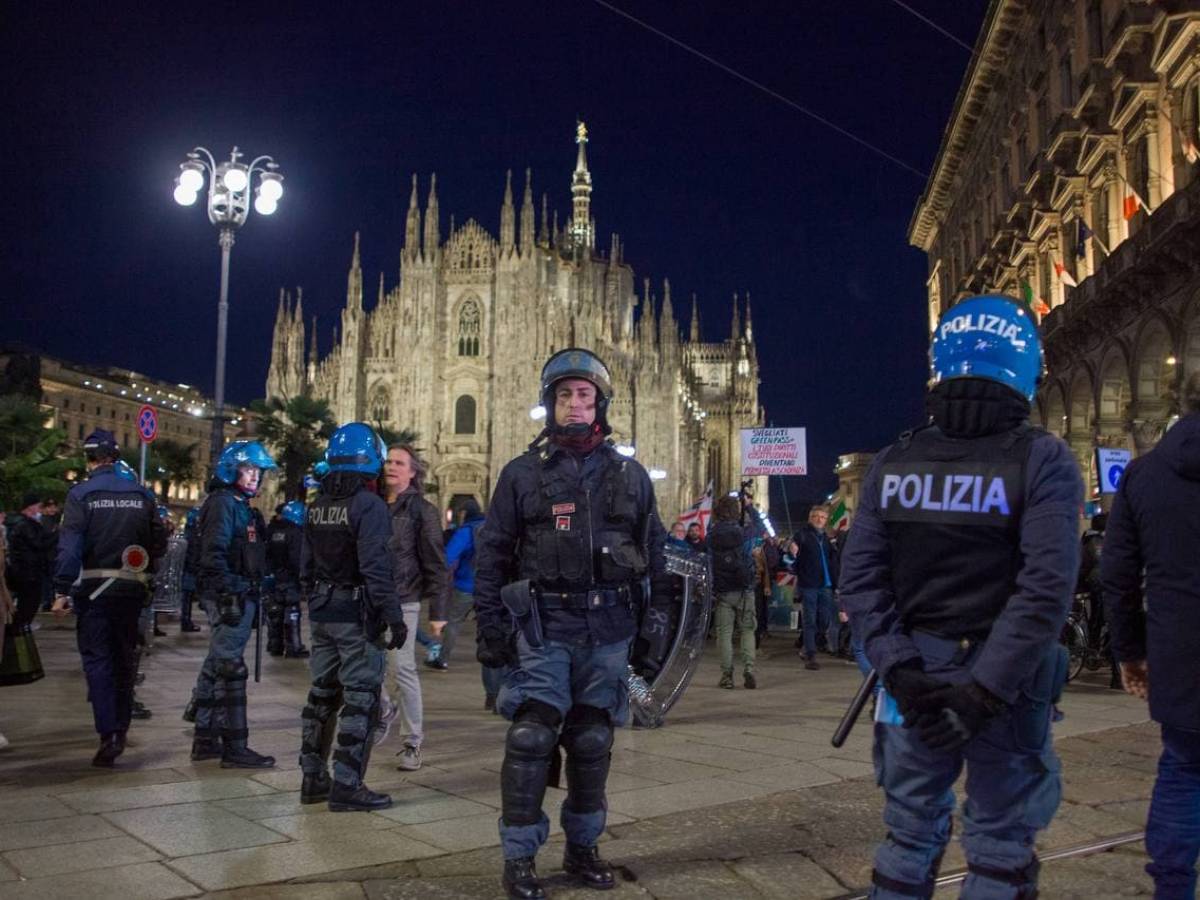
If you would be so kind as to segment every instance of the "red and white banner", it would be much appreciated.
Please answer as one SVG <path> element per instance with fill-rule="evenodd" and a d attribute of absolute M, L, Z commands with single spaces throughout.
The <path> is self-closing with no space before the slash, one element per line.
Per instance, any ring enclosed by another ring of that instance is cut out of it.
<path fill-rule="evenodd" d="M 708 524 L 712 516 L 713 498 L 713 484 L 710 480 L 703 495 L 687 510 L 680 515 L 678 521 L 682 522 L 686 527 L 698 522 L 702 538 L 706 536 Z"/>

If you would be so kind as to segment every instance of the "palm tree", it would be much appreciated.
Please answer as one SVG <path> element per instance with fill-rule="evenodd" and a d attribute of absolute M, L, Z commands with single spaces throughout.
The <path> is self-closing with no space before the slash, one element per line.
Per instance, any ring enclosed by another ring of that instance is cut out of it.
<path fill-rule="evenodd" d="M 72 473 L 82 472 L 86 468 L 81 455 L 65 455 L 65 432 L 59 429 L 40 429 L 41 440 L 29 449 L 18 453 L 5 453 L 0 459 L 0 510 L 18 508 L 25 492 L 36 492 L 45 497 L 53 496 L 61 499 L 70 485 L 68 480 Z"/>
<path fill-rule="evenodd" d="M 304 395 L 288 399 L 274 398 L 253 401 L 250 406 L 256 417 L 258 433 L 274 453 L 282 471 L 284 500 L 303 499 L 305 492 L 303 482 L 305 474 L 320 457 L 327 441 L 336 429 L 336 423 L 327 402 Z"/>
<path fill-rule="evenodd" d="M 419 439 L 419 433 L 409 428 L 393 429 L 384 425 L 377 419 L 372 426 L 376 433 L 384 443 L 387 448 L 403 444 L 415 447 Z"/>
<path fill-rule="evenodd" d="M 152 471 L 156 473 L 161 487 L 160 493 L 163 503 L 167 502 L 172 484 L 192 482 L 197 478 L 197 465 L 195 455 L 198 443 L 187 444 L 171 439 L 159 439 L 149 446 L 155 458 L 155 467 L 151 469 L 148 462 L 148 472 Z"/>
<path fill-rule="evenodd" d="M 30 452 L 42 443 L 46 435 L 45 425 L 50 415 L 36 401 L 24 396 L 12 394 L 0 396 L 0 459 Z M 65 433 L 61 433 L 60 440 L 65 439 Z"/>

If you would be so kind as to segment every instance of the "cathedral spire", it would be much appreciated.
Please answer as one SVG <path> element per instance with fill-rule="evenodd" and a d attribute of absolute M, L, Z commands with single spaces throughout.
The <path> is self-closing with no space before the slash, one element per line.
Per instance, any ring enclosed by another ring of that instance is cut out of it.
<path fill-rule="evenodd" d="M 351 310 L 361 310 L 363 303 L 363 283 L 360 259 L 360 235 L 356 230 L 354 240 L 354 245 L 348 278 L 347 299 L 347 308 Z"/>
<path fill-rule="evenodd" d="M 424 238 L 424 249 L 426 261 L 436 261 L 440 251 L 440 236 L 438 202 L 436 191 L 436 173 L 432 173 L 431 178 L 430 188 L 425 215 Z"/>
<path fill-rule="evenodd" d="M 739 340 L 741 336 L 741 329 L 738 304 L 739 300 L 737 292 L 734 292 L 733 295 L 730 339 L 735 342 Z"/>
<path fill-rule="evenodd" d="M 753 339 L 751 305 L 751 296 L 749 291 L 747 291 L 746 302 L 746 311 L 744 327 L 744 338 L 752 343 Z"/>
<path fill-rule="evenodd" d="M 297 300 L 296 305 L 293 310 L 293 324 L 302 332 L 304 322 L 302 304 L 302 288 L 297 285 Z"/>
<path fill-rule="evenodd" d="M 531 253 L 535 240 L 534 212 L 531 169 L 527 167 L 524 194 L 520 214 L 520 232 L 519 239 L 521 256 L 527 256 Z"/>
<path fill-rule="evenodd" d="M 506 175 L 506 182 L 500 217 L 500 228 L 499 251 L 502 257 L 509 255 L 513 252 L 515 245 L 515 216 L 512 192 L 512 172 L 509 168 Z"/>
<path fill-rule="evenodd" d="M 318 362 L 317 321 L 317 316 L 312 316 L 311 342 L 308 359 L 307 370 L 307 381 L 310 385 L 315 382 L 316 370 Z"/>
<path fill-rule="evenodd" d="M 404 256 L 410 259 L 415 259 L 420 253 L 420 215 L 418 195 L 418 180 L 417 173 L 412 174 L 412 188 L 406 222 Z"/>
<path fill-rule="evenodd" d="M 693 292 L 692 297 L 692 306 L 690 330 L 690 341 L 697 344 L 701 339 L 700 318 L 698 308 L 697 296 Z"/>
<path fill-rule="evenodd" d="M 571 242 L 574 247 L 590 251 L 594 248 L 594 237 L 590 209 L 590 198 L 592 190 L 592 179 L 587 165 L 586 148 L 588 141 L 588 132 L 584 122 L 578 120 L 576 130 L 576 142 L 578 146 L 577 160 L 571 186 L 573 215 L 570 226 Z"/>
<path fill-rule="evenodd" d="M 548 201 L 547 194 L 543 193 L 542 197 L 540 226 L 538 236 L 538 243 L 544 246 L 549 246 L 551 242 L 549 230 L 550 225 L 548 213 Z"/>
<path fill-rule="evenodd" d="M 383 270 L 379 272 L 379 280 L 377 300 L 377 308 L 381 306 L 385 299 L 385 283 Z"/>
<path fill-rule="evenodd" d="M 669 279 L 664 278 L 663 285 L 664 298 L 660 315 L 660 339 L 663 344 L 678 342 L 678 332 L 676 323 L 674 318 Z"/>

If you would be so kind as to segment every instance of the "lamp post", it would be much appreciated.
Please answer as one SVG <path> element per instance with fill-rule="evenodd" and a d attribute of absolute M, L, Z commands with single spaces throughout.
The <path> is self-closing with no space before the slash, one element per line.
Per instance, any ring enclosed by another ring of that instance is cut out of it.
<path fill-rule="evenodd" d="M 228 291 L 230 256 L 236 230 L 244 224 L 248 216 L 254 176 L 258 175 L 258 184 L 253 189 L 255 211 L 265 216 L 273 213 L 282 194 L 282 175 L 278 173 L 278 166 L 270 156 L 259 156 L 248 164 L 240 162 L 242 155 L 235 145 L 228 161 L 217 163 L 209 150 L 197 146 L 180 166 L 181 171 L 175 182 L 174 199 L 182 206 L 193 205 L 208 176 L 207 209 L 210 222 L 218 228 L 221 253 L 221 270 L 218 315 L 214 409 L 211 438 L 210 457 L 214 465 L 224 445 L 224 389 L 228 310 Z"/>

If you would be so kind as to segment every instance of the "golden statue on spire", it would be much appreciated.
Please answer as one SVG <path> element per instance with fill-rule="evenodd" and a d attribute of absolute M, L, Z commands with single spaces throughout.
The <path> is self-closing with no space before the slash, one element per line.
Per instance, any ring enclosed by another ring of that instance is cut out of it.
<path fill-rule="evenodd" d="M 586 124 L 581 120 L 577 120 L 576 137 L 576 143 L 583 143 L 588 141 L 588 134 Z"/>

